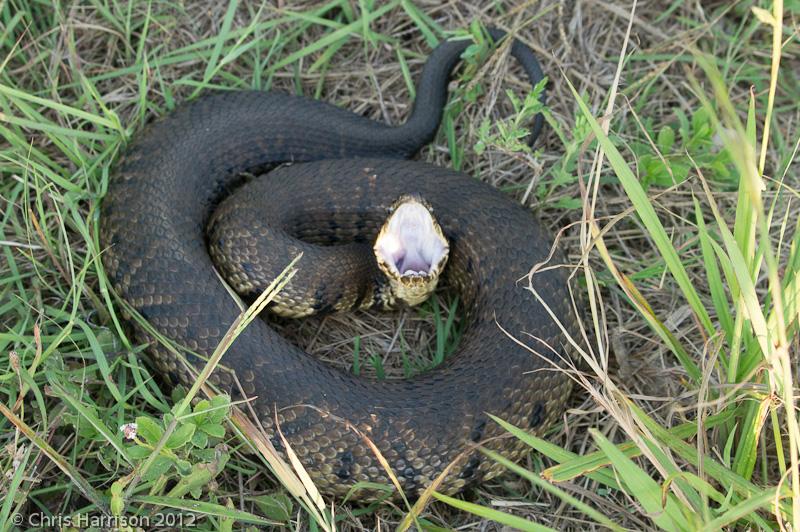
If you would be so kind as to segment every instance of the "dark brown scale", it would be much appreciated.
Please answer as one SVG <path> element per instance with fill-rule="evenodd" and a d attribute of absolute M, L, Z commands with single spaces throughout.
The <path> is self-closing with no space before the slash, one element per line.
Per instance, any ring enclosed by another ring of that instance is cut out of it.
<path fill-rule="evenodd" d="M 252 405 L 279 451 L 284 450 L 274 431 L 275 412 L 288 441 L 322 492 L 342 496 L 357 482 L 390 482 L 369 446 L 340 420 L 346 420 L 374 442 L 387 461 L 402 468 L 395 472 L 412 499 L 476 439 L 516 460 L 524 450 L 513 438 L 492 439 L 504 432 L 485 416 L 490 412 L 516 425 L 543 432 L 561 411 L 571 385 L 569 378 L 550 369 L 568 354 L 559 328 L 519 280 L 548 255 L 552 241 L 527 210 L 489 186 L 457 172 L 401 159 L 409 158 L 434 136 L 446 98 L 447 77 L 470 41 L 446 42 L 436 48 L 423 71 L 413 112 L 404 126 L 389 127 L 324 103 L 278 93 L 230 92 L 204 97 L 149 125 L 128 149 L 111 178 L 100 219 L 104 266 L 116 291 L 160 333 L 202 355 L 210 355 L 241 311 L 215 275 L 204 237 L 205 226 L 222 194 L 239 183 L 241 172 L 292 161 L 299 164 L 280 168 L 246 186 L 278 203 L 266 219 L 252 221 L 247 230 L 255 233 L 263 227 L 274 244 L 267 267 L 254 241 L 243 235 L 217 234 L 210 244 L 229 249 L 238 236 L 240 263 L 268 278 L 292 260 L 295 245 L 307 252 L 300 264 L 302 275 L 321 280 L 321 286 L 299 286 L 319 308 L 326 296 L 369 298 L 369 288 L 331 287 L 331 263 L 310 260 L 314 240 L 342 234 L 342 240 L 368 240 L 375 230 L 378 214 L 403 192 L 421 193 L 433 206 L 452 247 L 446 274 L 461 293 L 469 324 L 455 353 L 438 368 L 409 380 L 373 381 L 343 373 L 307 355 L 260 320 L 252 323 L 226 352 L 223 365 L 234 370 L 246 394 L 259 397 Z M 551 269 L 534 277 L 534 285 L 557 316 L 574 328 L 565 273 Z M 499 472 L 497 467 L 479 455 L 468 451 L 439 489 L 447 494 Z M 148 352 L 160 371 L 192 383 L 191 373 L 172 352 L 160 346 L 145 330 L 136 329 L 137 341 L 149 344 Z M 374 267 L 363 262 L 363 249 L 345 245 L 325 248 L 320 252 L 343 251 L 336 269 L 346 268 L 356 285 L 374 275 Z M 512 51 L 535 83 L 542 74 L 530 50 L 515 41 Z M 211 379 L 223 388 L 233 389 L 231 374 L 218 370 Z M 313 222 L 330 223 L 327 236 L 299 219 L 297 212 Z M 529 351 L 506 336 L 497 324 L 531 347 Z M 380 494 L 367 491 L 356 495 L 366 499 Z"/>
<path fill-rule="evenodd" d="M 303 254 L 294 277 L 275 299 L 275 311 L 290 317 L 352 309 L 377 303 L 382 291 L 388 290 L 388 283 L 379 269 L 372 250 L 372 244 L 388 214 L 391 202 L 382 202 L 376 194 L 379 188 L 362 186 L 363 176 L 352 160 L 347 160 L 347 169 L 355 170 L 358 181 L 354 182 L 349 174 L 313 182 L 307 187 L 296 187 L 291 167 L 280 169 L 242 187 L 218 206 L 209 223 L 208 231 L 209 249 L 214 262 L 222 275 L 239 294 L 252 298 L 262 293 L 296 255 Z M 349 191 L 344 196 L 339 190 Z"/>

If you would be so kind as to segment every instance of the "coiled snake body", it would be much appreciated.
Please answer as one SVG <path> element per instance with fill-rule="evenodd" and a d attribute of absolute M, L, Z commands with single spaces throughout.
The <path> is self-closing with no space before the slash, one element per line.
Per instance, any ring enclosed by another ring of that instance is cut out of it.
<path fill-rule="evenodd" d="M 552 367 L 563 366 L 568 350 L 561 331 L 543 305 L 526 288 L 529 269 L 549 256 L 552 243 L 528 210 L 486 184 L 456 172 L 407 159 L 434 136 L 446 98 L 447 79 L 468 41 L 447 41 L 435 49 L 423 70 L 412 115 L 403 126 L 390 127 L 320 102 L 273 92 L 229 92 L 201 98 L 148 126 L 119 160 L 102 207 L 100 232 L 104 266 L 117 292 L 161 334 L 201 355 L 210 355 L 240 310 L 217 277 L 208 254 L 204 228 L 214 207 L 244 171 L 275 163 L 295 162 L 253 182 L 252 195 L 270 195 L 272 222 L 286 225 L 286 234 L 301 234 L 300 220 L 314 220 L 321 212 L 350 231 L 352 239 L 368 241 L 378 232 L 378 219 L 401 193 L 421 194 L 431 205 L 450 243 L 450 258 L 445 274 L 460 292 L 468 323 L 456 352 L 439 367 L 407 380 L 371 381 L 338 371 L 306 354 L 261 321 L 250 323 L 222 359 L 248 395 L 258 396 L 253 405 L 265 429 L 275 435 L 276 423 L 322 492 L 343 496 L 359 480 L 388 484 L 388 477 L 371 449 L 343 420 L 372 440 L 393 469 L 409 498 L 419 493 L 456 458 L 462 455 L 438 490 L 448 493 L 497 473 L 499 467 L 470 446 L 480 442 L 515 459 L 523 450 L 512 438 L 493 438 L 504 433 L 486 414 L 494 414 L 520 427 L 540 432 L 558 417 L 571 387 L 569 378 Z M 574 327 L 565 274 L 557 268 L 535 274 L 533 284 L 552 312 L 569 328 Z M 149 343 L 148 352 L 160 370 L 189 382 L 193 378 L 172 352 L 160 346 L 148 332 L 136 326 L 136 340 Z M 515 41 L 511 51 L 535 82 L 542 76 L 530 50 Z M 337 269 L 339 265 L 309 259 L 320 246 L 295 242 L 309 253 L 299 263 L 300 272 Z M 229 373 L 217 371 L 214 376 L 220 386 L 234 387 Z M 377 493 L 365 489 L 356 495 L 367 499 Z M 284 451 L 279 437 L 272 438 L 277 450 Z M 293 255 L 277 260 L 284 266 Z"/>

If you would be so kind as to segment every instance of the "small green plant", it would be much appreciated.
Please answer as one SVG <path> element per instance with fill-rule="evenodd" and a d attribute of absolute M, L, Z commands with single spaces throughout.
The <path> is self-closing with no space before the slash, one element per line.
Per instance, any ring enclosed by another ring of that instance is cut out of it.
<path fill-rule="evenodd" d="M 474 44 L 467 46 L 461 57 L 464 67 L 461 76 L 461 88 L 450 100 L 446 107 L 442 124 L 447 140 L 453 168 L 457 170 L 462 167 L 464 156 L 464 149 L 456 139 L 454 118 L 462 114 L 465 104 L 474 103 L 485 92 L 484 83 L 473 82 L 485 64 L 492 50 L 491 39 L 485 28 L 477 21 L 472 21 L 468 31 L 451 32 L 450 38 L 471 38 Z M 479 139 L 473 148 L 480 155 L 489 145 L 510 153 L 524 151 L 529 147 L 526 138 L 529 134 L 531 121 L 534 116 L 543 110 L 544 106 L 540 101 L 540 97 L 547 83 L 547 78 L 543 78 L 522 100 L 511 91 L 506 91 L 516 113 L 511 118 L 497 122 L 493 131 L 491 120 L 485 119 L 478 130 Z"/>
<path fill-rule="evenodd" d="M 453 168 L 459 170 L 462 166 L 464 158 L 464 149 L 456 138 L 455 118 L 461 115 L 466 103 L 474 103 L 484 91 L 483 84 L 479 83 L 472 83 L 479 71 L 480 66 L 484 64 L 491 51 L 488 35 L 482 25 L 475 21 L 470 25 L 469 31 L 456 31 L 451 34 L 450 38 L 472 39 L 474 42 L 465 49 L 461 56 L 463 69 L 460 79 L 460 88 L 450 99 L 445 108 L 441 127 L 445 134 Z"/>
<path fill-rule="evenodd" d="M 548 124 L 563 145 L 565 150 L 557 163 L 552 166 L 539 182 L 535 190 L 536 197 L 540 202 L 548 199 L 554 192 L 560 188 L 572 185 L 576 182 L 578 170 L 577 163 L 581 154 L 591 149 L 596 141 L 590 140 L 588 145 L 585 145 L 592 132 L 589 123 L 579 110 L 574 117 L 574 124 L 569 131 L 564 131 L 557 121 L 550 120 Z M 556 208 L 571 210 L 579 209 L 583 206 L 581 199 L 571 194 L 567 194 L 557 198 L 552 204 Z M 581 97 L 586 101 L 586 94 Z"/>
<path fill-rule="evenodd" d="M 256 496 L 248 498 L 268 519 L 234 508 L 230 500 L 216 493 L 216 479 L 223 471 L 231 456 L 223 440 L 225 436 L 225 420 L 229 418 L 231 409 L 230 397 L 223 395 L 198 401 L 189 414 L 175 417 L 185 396 L 183 388 L 175 388 L 172 399 L 176 406 L 159 419 L 147 415 L 137 416 L 134 422 L 119 427 L 125 438 L 134 442 L 124 450 L 134 466 L 132 472 L 114 481 L 107 491 L 111 513 L 120 523 L 139 522 L 147 516 L 145 523 L 161 526 L 216 530 L 231 530 L 235 521 L 264 525 L 287 523 L 294 509 L 291 499 L 283 493 Z M 144 514 L 129 502 L 143 503 L 154 509 L 148 514 Z M 131 494 L 127 492 L 138 482 L 138 486 Z"/>
<path fill-rule="evenodd" d="M 224 446 L 218 446 L 225 434 L 223 423 L 230 410 L 230 399 L 226 396 L 220 395 L 208 400 L 201 400 L 194 406 L 192 414 L 178 420 L 178 426 L 167 438 L 163 445 L 159 445 L 166 429 L 175 418 L 172 413 L 165 414 L 161 420 L 145 415 L 136 417 L 135 426 L 124 426 L 134 443 L 128 450 L 129 454 L 137 463 L 139 468 L 153 452 L 159 453 L 147 469 L 141 472 L 143 481 L 156 481 L 161 486 L 165 485 L 167 480 L 174 479 L 188 488 L 185 490 L 195 498 L 200 497 L 203 488 L 210 479 L 209 475 L 216 470 L 221 470 L 229 455 L 223 450 Z M 205 482 L 195 482 L 200 478 L 205 478 Z"/>
<path fill-rule="evenodd" d="M 377 380 L 381 380 L 385 379 L 385 369 L 383 366 L 383 362 L 381 357 L 377 354 L 372 354 L 369 360 L 375 371 Z"/>
<path fill-rule="evenodd" d="M 547 83 L 547 78 L 543 78 L 533 88 L 522 101 L 513 91 L 507 90 L 506 94 L 513 107 L 514 112 L 511 117 L 493 122 L 487 118 L 482 121 L 478 130 L 478 140 L 473 147 L 475 151 L 479 156 L 490 146 L 507 152 L 532 154 L 533 150 L 530 145 L 530 125 L 534 117 L 544 109 L 544 105 L 540 99 Z"/>
<path fill-rule="evenodd" d="M 735 190 L 738 185 L 738 178 L 733 169 L 733 164 L 728 151 L 721 149 L 722 141 L 718 137 L 709 112 L 703 107 L 699 107 L 690 118 L 678 108 L 675 112 L 678 121 L 677 125 L 664 125 L 657 131 L 651 119 L 644 120 L 643 126 L 648 137 L 655 143 L 658 153 L 653 153 L 653 146 L 644 140 L 632 142 L 631 147 L 638 160 L 639 175 L 643 186 L 647 188 L 652 185 L 659 187 L 670 187 L 685 180 L 693 167 L 698 167 L 708 179 L 724 190 Z"/>

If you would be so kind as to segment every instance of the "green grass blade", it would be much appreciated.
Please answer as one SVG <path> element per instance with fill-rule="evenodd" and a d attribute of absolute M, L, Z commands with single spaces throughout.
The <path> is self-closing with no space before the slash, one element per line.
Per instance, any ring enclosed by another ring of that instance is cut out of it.
<path fill-rule="evenodd" d="M 231 26 L 238 4 L 238 0 L 229 0 L 227 8 L 219 32 L 215 38 L 215 43 L 208 61 L 202 78 L 204 83 L 208 83 L 219 67 L 219 61 L 225 41 L 230 37 L 230 32 Z"/>
<path fill-rule="evenodd" d="M 117 432 L 108 428 L 104 422 L 98 418 L 93 411 L 82 404 L 78 399 L 74 397 L 64 388 L 58 384 L 58 379 L 53 375 L 48 375 L 48 379 L 53 390 L 57 396 L 65 402 L 93 427 L 119 454 L 126 461 L 131 465 L 135 463 L 129 456 L 126 449 L 122 444 L 122 438 L 118 436 Z"/>
<path fill-rule="evenodd" d="M 327 34 L 312 44 L 305 47 L 285 57 L 270 67 L 269 71 L 274 72 L 301 59 L 336 43 L 344 37 L 354 34 L 362 27 L 363 21 L 359 19 L 337 30 Z M 367 22 L 374 20 L 389 11 L 395 8 L 401 0 L 393 0 L 370 13 L 363 15 Z"/>
<path fill-rule="evenodd" d="M 763 495 L 763 490 L 707 455 L 698 456 L 697 447 L 689 444 L 684 441 L 674 437 L 665 429 L 634 404 L 629 402 L 629 406 L 639 420 L 643 422 L 648 430 L 660 441 L 666 444 L 677 456 L 686 461 L 693 467 L 702 467 L 705 473 L 721 485 L 732 488 L 735 492 L 739 494 L 741 499 L 746 499 Z M 788 510 L 783 506 L 781 510 Z"/>
<path fill-rule="evenodd" d="M 758 510 L 762 510 L 772 511 L 771 507 L 778 496 L 777 489 L 772 488 L 757 496 L 745 500 L 737 504 L 716 518 L 706 523 L 702 530 L 704 532 L 712 532 L 725 529 L 726 526 L 731 525 L 750 514 L 755 514 Z"/>
<path fill-rule="evenodd" d="M 527 480 L 539 488 L 554 495 L 571 506 L 582 512 L 599 523 L 613 530 L 624 530 L 618 525 L 595 509 L 579 500 L 560 488 L 543 479 L 538 475 L 511 461 L 497 453 L 487 449 L 479 449 L 487 456 L 504 467 L 514 472 Z"/>
<path fill-rule="evenodd" d="M 159 507 L 167 507 L 181 510 L 188 513 L 232 519 L 244 523 L 250 523 L 258 525 L 267 526 L 271 525 L 276 526 L 281 524 L 244 511 L 234 509 L 218 504 L 203 501 L 187 500 L 175 497 L 141 495 L 132 498 L 132 502 L 138 502 Z"/>
<path fill-rule="evenodd" d="M 105 499 L 80 472 L 76 467 L 65 459 L 46 441 L 35 432 L 13 412 L 7 408 L 4 404 L 0 403 L 0 414 L 10 421 L 15 427 L 37 447 L 65 474 L 81 493 L 101 511 L 109 514 L 109 510 Z"/>
<path fill-rule="evenodd" d="M 595 429 L 590 429 L 590 433 L 599 447 L 609 458 L 613 466 L 625 484 L 627 493 L 641 503 L 650 518 L 663 530 L 690 530 L 689 524 L 680 510 L 675 498 L 672 494 L 666 493 L 666 506 L 662 502 L 662 491 L 660 486 L 643 470 L 627 457 L 601 433 Z"/>
<path fill-rule="evenodd" d="M 724 283 L 721 276 L 716 257 L 711 244 L 711 237 L 706 226 L 698 200 L 694 197 L 695 215 L 704 263 L 704 270 L 707 275 L 708 283 L 717 317 L 729 343 L 731 342 L 734 334 L 734 320 L 730 312 L 731 304 L 728 300 Z"/>
<path fill-rule="evenodd" d="M 0 84 L 0 93 L 8 97 L 12 101 L 19 100 L 29 102 L 53 110 L 62 115 L 69 116 L 73 116 L 87 121 L 99 127 L 104 127 L 113 130 L 119 131 L 119 123 L 111 119 L 106 118 L 45 98 L 32 95 L 24 91 Z"/>
<path fill-rule="evenodd" d="M 499 424 L 507 431 L 525 443 L 533 449 L 547 457 L 561 463 L 569 462 L 578 459 L 579 455 L 566 450 L 560 447 L 528 433 L 521 429 L 489 413 L 489 417 Z M 619 486 L 614 477 L 610 472 L 601 470 L 587 473 L 586 477 L 597 481 L 605 485 L 619 489 Z"/>
<path fill-rule="evenodd" d="M 0 507 L 0 530 L 12 530 L 17 527 L 8 521 L 11 516 L 11 510 L 17 498 L 16 496 L 23 480 L 29 458 L 33 448 L 34 447 L 28 447 L 17 464 L 16 462 L 14 471 L 9 483 L 4 485 L 5 489 L 4 498 Z"/>
<path fill-rule="evenodd" d="M 496 522 L 525 532 L 554 532 L 554 529 L 527 520 L 517 516 L 512 515 L 476 504 L 453 498 L 433 491 L 433 497 L 453 507 Z"/>
<path fill-rule="evenodd" d="M 576 457 L 575 459 L 562 461 L 559 465 L 549 468 L 543 472 L 544 478 L 557 482 L 569 481 L 575 478 L 600 469 L 611 464 L 605 452 L 597 451 L 583 456 Z M 694 422 L 688 422 L 671 428 L 668 432 L 675 441 L 682 441 L 695 436 L 698 430 L 698 424 Z M 734 412 L 730 410 L 725 410 L 717 414 L 710 416 L 704 420 L 703 426 L 706 431 L 725 424 L 733 417 Z M 641 450 L 632 440 L 617 445 L 618 449 L 629 458 L 634 458 L 641 455 Z"/>
<path fill-rule="evenodd" d="M 574 97 L 581 110 L 584 117 L 590 125 L 595 135 L 606 154 L 609 162 L 647 230 L 656 245 L 673 277 L 679 286 L 681 291 L 708 335 L 713 335 L 715 330 L 708 313 L 690 279 L 680 258 L 655 211 L 645 191 L 630 169 L 619 151 L 606 134 L 572 84 L 567 80 Z"/>

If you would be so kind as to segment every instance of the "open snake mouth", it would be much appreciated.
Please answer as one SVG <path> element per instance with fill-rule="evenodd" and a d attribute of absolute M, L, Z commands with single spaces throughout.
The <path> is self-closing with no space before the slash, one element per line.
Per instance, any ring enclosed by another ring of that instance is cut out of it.
<path fill-rule="evenodd" d="M 399 200 L 376 240 L 374 248 L 377 259 L 393 274 L 400 277 L 424 277 L 438 275 L 449 250 L 449 246 L 438 224 L 433 217 L 428 207 L 415 198 L 408 196 Z"/>

